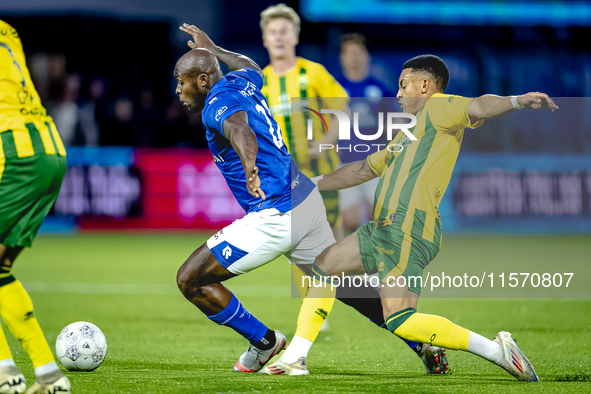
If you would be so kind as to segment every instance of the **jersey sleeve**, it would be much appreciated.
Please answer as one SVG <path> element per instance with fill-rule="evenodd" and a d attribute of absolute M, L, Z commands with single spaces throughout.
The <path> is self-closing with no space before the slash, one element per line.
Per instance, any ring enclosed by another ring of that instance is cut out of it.
<path fill-rule="evenodd" d="M 228 75 L 232 75 L 240 77 L 245 79 L 251 82 L 255 85 L 258 90 L 261 90 L 263 86 L 263 79 L 259 73 L 252 68 L 248 67 L 243 68 L 227 74 Z"/>
<path fill-rule="evenodd" d="M 243 106 L 232 94 L 225 94 L 221 94 L 216 96 L 211 104 L 209 104 L 202 114 L 203 123 L 209 130 L 216 130 L 224 136 L 223 124 L 226 119 L 235 113 L 241 111 L 245 111 Z"/>
<path fill-rule="evenodd" d="M 483 124 L 483 119 L 472 123 L 468 114 L 468 106 L 475 99 L 460 96 L 441 94 L 437 94 L 432 96 L 434 100 L 428 111 L 430 119 L 437 130 L 445 132 L 454 132 L 461 129 L 468 128 L 477 128 Z"/>
<path fill-rule="evenodd" d="M 387 148 L 382 150 L 381 150 L 370 155 L 366 158 L 366 160 L 372 172 L 377 176 L 381 176 L 383 171 L 391 157 L 391 152 Z"/>

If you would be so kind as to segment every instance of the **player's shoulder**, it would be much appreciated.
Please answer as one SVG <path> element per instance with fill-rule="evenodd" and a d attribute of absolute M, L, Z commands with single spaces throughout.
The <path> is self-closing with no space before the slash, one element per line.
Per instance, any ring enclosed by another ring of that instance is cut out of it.
<path fill-rule="evenodd" d="M 264 75 L 264 76 L 273 75 L 274 75 L 274 73 L 273 68 L 271 64 L 269 64 L 262 70 Z"/>
<path fill-rule="evenodd" d="M 219 120 L 221 115 L 230 107 L 234 104 L 236 100 L 234 92 L 231 90 L 225 90 L 221 89 L 207 96 L 202 112 L 202 117 L 203 123 L 207 126 L 215 124 Z"/>
<path fill-rule="evenodd" d="M 298 67 L 301 69 L 305 69 L 311 73 L 317 73 L 330 74 L 326 68 L 321 64 L 308 59 L 302 58 L 303 57 L 298 57 Z"/>
<path fill-rule="evenodd" d="M 449 108 L 464 104 L 468 101 L 474 100 L 473 98 L 469 98 L 462 96 L 453 94 L 443 93 L 434 93 L 430 98 L 427 103 L 427 108 L 436 108 L 445 107 Z"/>
<path fill-rule="evenodd" d="M 263 80 L 261 74 L 256 70 L 249 67 L 245 67 L 226 74 L 226 79 L 232 84 L 237 85 L 233 88 L 245 89 L 249 89 L 248 83 L 254 84 L 255 88 L 262 89 Z"/>

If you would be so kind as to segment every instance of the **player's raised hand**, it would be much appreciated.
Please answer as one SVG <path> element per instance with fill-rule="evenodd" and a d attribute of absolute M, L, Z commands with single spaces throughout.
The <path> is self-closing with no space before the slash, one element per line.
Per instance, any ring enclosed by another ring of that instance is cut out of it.
<path fill-rule="evenodd" d="M 517 97 L 518 103 L 525 109 L 545 109 L 551 112 L 559 108 L 547 94 L 538 92 L 531 92 Z"/>
<path fill-rule="evenodd" d="M 263 200 L 267 199 L 264 193 L 261 188 L 261 183 L 260 179 L 258 175 L 258 167 L 254 166 L 252 170 L 249 173 L 249 177 L 247 180 L 247 190 L 252 196 L 259 197 Z"/>
<path fill-rule="evenodd" d="M 193 41 L 188 40 L 187 44 L 191 49 L 200 48 L 204 48 L 210 50 L 214 50 L 215 46 L 214 42 L 209 38 L 207 34 L 195 26 L 184 23 L 179 29 L 189 34 L 193 37 Z"/>

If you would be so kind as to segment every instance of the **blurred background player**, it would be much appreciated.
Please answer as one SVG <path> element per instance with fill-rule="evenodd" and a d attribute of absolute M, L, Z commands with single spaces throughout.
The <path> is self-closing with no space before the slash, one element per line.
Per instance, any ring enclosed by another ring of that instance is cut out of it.
<path fill-rule="evenodd" d="M 393 102 L 395 95 L 386 85 L 370 73 L 371 59 L 366 38 L 361 33 L 349 33 L 340 36 L 340 63 L 343 73 L 336 79 L 349 95 L 351 112 L 359 114 L 359 131 L 363 134 L 371 135 L 375 133 L 378 127 L 378 113 L 396 110 L 388 103 Z M 347 235 L 356 230 L 361 222 L 367 222 L 371 216 L 375 191 L 379 179 L 374 179 L 361 185 L 340 191 L 339 198 L 339 205 L 343 221 L 344 230 Z M 340 148 L 339 155 L 341 166 L 353 162 L 363 160 L 369 155 L 376 152 L 378 147 L 371 145 L 369 152 L 362 149 L 356 151 L 353 147 L 357 144 L 364 144 L 369 146 L 368 141 L 364 141 L 358 138 L 355 134 L 351 132 L 350 149 Z M 386 133 L 383 133 L 381 139 L 371 141 L 371 144 L 387 144 Z M 392 97 L 392 100 L 383 100 L 388 97 Z"/>
<path fill-rule="evenodd" d="M 300 16 L 291 8 L 284 4 L 270 6 L 261 13 L 260 25 L 263 35 L 263 43 L 269 54 L 270 64 L 263 69 L 264 77 L 262 91 L 268 102 L 274 117 L 283 132 L 283 136 L 293 159 L 303 173 L 310 177 L 331 172 L 337 168 L 339 160 L 335 149 L 319 151 L 319 144 L 332 144 L 338 139 L 338 124 L 327 117 L 328 130 L 324 130 L 314 122 L 314 141 L 308 141 L 306 133 L 310 112 L 304 109 L 292 112 L 291 97 L 302 98 L 297 102 L 300 107 L 309 107 L 320 112 L 322 98 L 343 98 L 342 102 L 331 100 L 324 108 L 342 110 L 346 105 L 347 94 L 333 76 L 321 64 L 296 56 L 295 48 L 299 41 L 300 25 Z M 329 223 L 337 240 L 342 238 L 342 220 L 339 213 L 338 191 L 321 192 L 325 204 Z M 335 103 L 339 104 L 339 108 L 335 108 Z"/>
<path fill-rule="evenodd" d="M 0 20 L 0 314 L 12 333 L 22 344 L 32 361 L 37 381 L 27 390 L 27 394 L 70 393 L 70 381 L 60 372 L 35 316 L 31 299 L 21 284 L 11 273 L 15 261 L 24 247 L 30 247 L 45 217 L 55 202 L 66 170 L 66 153 L 60 137 L 52 118 L 48 117 L 30 77 L 18 32 L 8 24 Z M 26 389 L 25 377 L 18 371 L 5 336 L 0 326 L 0 393 L 24 393 Z"/>

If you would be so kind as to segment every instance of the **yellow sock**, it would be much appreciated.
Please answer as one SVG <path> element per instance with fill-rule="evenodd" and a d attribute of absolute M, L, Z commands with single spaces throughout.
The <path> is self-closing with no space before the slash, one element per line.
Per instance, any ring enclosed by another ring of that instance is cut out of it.
<path fill-rule="evenodd" d="M 30 357 L 35 368 L 48 363 L 54 361 L 53 356 L 41 329 L 33 313 L 33 304 L 28 294 L 19 281 L 15 281 L 0 287 L 0 313 L 8 327 L 15 337 L 19 340 Z"/>
<path fill-rule="evenodd" d="M 0 361 L 13 358 L 9 347 L 4 333 L 2 328 L 0 325 Z"/>
<path fill-rule="evenodd" d="M 470 331 L 453 323 L 447 319 L 440 316 L 416 313 L 412 307 L 392 315 L 385 320 L 389 330 L 398 336 L 407 340 L 428 343 L 432 345 L 458 350 L 467 350 L 470 335 Z M 400 324 L 401 319 L 406 319 Z M 410 315 L 410 317 L 404 317 Z"/>
<path fill-rule="evenodd" d="M 317 287 L 320 283 L 319 276 L 326 276 L 314 266 L 316 281 L 311 282 L 307 294 L 302 303 L 297 322 L 297 329 L 295 335 L 306 339 L 312 342 L 314 342 L 325 320 L 332 310 L 335 300 L 336 288 L 332 288 L 330 282 Z"/>

